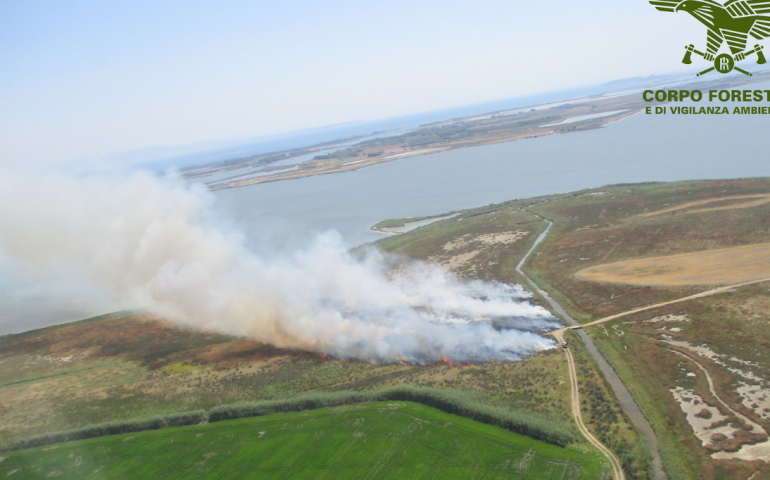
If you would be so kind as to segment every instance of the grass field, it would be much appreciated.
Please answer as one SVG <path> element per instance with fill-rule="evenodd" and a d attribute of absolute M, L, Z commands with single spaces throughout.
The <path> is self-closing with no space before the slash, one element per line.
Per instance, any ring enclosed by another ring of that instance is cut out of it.
<path fill-rule="evenodd" d="M 635 285 L 672 286 L 710 285 L 729 285 L 770 278 L 770 243 L 745 246 L 675 255 L 628 260 L 595 266 L 578 271 L 576 276 L 583 280 Z"/>
<path fill-rule="evenodd" d="M 10 453 L 0 463 L 0 477 L 21 478 L 98 479 L 134 478 L 301 479 L 376 479 L 380 478 L 439 479 L 504 479 L 517 478 L 570 480 L 607 478 L 608 470 L 597 454 L 570 448 L 561 448 L 411 402 L 380 402 L 246 419 L 105 437 Z"/>

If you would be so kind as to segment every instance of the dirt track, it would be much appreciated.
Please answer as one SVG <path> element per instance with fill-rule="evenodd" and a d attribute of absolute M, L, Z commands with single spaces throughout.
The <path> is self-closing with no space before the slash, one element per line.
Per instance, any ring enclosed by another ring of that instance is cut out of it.
<path fill-rule="evenodd" d="M 760 431 L 768 435 L 767 429 L 763 428 L 761 425 L 742 414 L 736 411 L 732 408 L 720 397 L 716 391 L 713 380 L 708 371 L 703 365 L 692 356 L 691 356 L 669 347 L 669 351 L 683 357 L 696 365 L 704 375 L 707 381 L 710 393 L 724 408 L 734 416 L 742 420 L 747 425 L 752 427 L 751 431 L 756 433 Z M 754 454 L 747 458 L 741 458 L 744 460 L 761 460 L 768 464 L 767 449 L 766 444 L 770 441 L 766 439 L 759 445 L 755 444 L 755 449 L 759 446 L 761 450 L 753 452 Z M 761 468 L 748 479 L 750 480 L 760 473 L 762 468 Z"/>
<path fill-rule="evenodd" d="M 762 205 L 766 203 L 770 202 L 770 194 L 755 194 L 751 195 L 740 195 L 721 197 L 717 197 L 690 202 L 665 209 L 638 215 L 638 217 L 647 218 L 667 213 L 669 213 L 718 202 L 726 201 L 745 200 L 754 200 L 737 204 L 701 209 L 691 210 L 685 213 L 698 213 L 715 211 L 739 209 Z"/>
<path fill-rule="evenodd" d="M 596 348 L 592 341 L 583 330 L 578 333 L 616 395 L 624 411 L 634 425 L 639 431 L 653 456 L 654 472 L 656 480 L 664 480 L 668 478 L 663 468 L 656 437 L 652 428 L 633 399 L 631 395 L 615 372 Z M 624 480 L 625 476 L 620 463 L 613 453 L 594 437 L 583 423 L 579 391 L 574 359 L 568 349 L 566 355 L 568 360 L 571 388 L 571 403 L 574 417 L 579 429 L 585 438 L 607 457 L 612 467 L 615 480 Z M 550 220 L 542 219 L 549 224 L 545 231 L 541 233 L 516 267 L 516 270 L 534 290 L 540 293 L 557 313 L 570 325 L 578 325 L 576 321 L 565 311 L 563 307 L 538 286 L 523 270 L 523 266 L 549 233 L 553 224 Z M 564 328 L 551 333 L 561 344 L 563 341 Z"/>
<path fill-rule="evenodd" d="M 605 455 L 610 462 L 613 472 L 613 478 L 616 480 L 625 480 L 625 476 L 621 464 L 615 455 L 598 440 L 593 435 L 584 424 L 582 417 L 581 402 L 575 362 L 570 349 L 564 349 L 567 359 L 569 368 L 571 389 L 571 405 L 574 418 L 579 429 L 583 436 L 603 454 Z M 564 342 L 563 331 L 553 334 L 560 343 Z"/>
<path fill-rule="evenodd" d="M 562 330 L 569 329 L 580 329 L 595 326 L 633 314 L 691 300 L 728 292 L 740 287 L 766 282 L 770 281 L 770 277 L 762 279 L 726 286 L 706 291 L 693 295 L 669 301 L 642 307 L 606 317 L 589 323 L 567 327 Z"/>
<path fill-rule="evenodd" d="M 742 420 L 747 424 L 754 426 L 755 430 L 762 429 L 761 426 L 744 415 L 731 408 L 717 393 L 712 379 L 706 368 L 694 358 L 679 351 L 669 348 L 669 351 L 685 358 L 696 365 L 701 370 L 707 381 L 711 395 L 729 412 L 734 416 Z"/>

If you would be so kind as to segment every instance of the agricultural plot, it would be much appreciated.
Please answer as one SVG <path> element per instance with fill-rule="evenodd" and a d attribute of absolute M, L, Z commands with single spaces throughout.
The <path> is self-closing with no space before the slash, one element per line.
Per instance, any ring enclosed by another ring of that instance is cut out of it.
<path fill-rule="evenodd" d="M 752 245 L 667 256 L 636 259 L 595 266 L 577 272 L 577 277 L 584 280 L 635 285 L 674 286 L 709 285 L 730 285 L 770 278 L 770 243 Z"/>
<path fill-rule="evenodd" d="M 609 470 L 596 453 L 572 448 L 561 448 L 411 402 L 380 402 L 246 419 L 105 437 L 10 453 L 0 460 L 0 477 L 33 479 L 38 478 L 80 479 L 123 478 L 314 479 L 375 479 L 379 478 L 442 479 L 597 479 L 608 478 Z"/>

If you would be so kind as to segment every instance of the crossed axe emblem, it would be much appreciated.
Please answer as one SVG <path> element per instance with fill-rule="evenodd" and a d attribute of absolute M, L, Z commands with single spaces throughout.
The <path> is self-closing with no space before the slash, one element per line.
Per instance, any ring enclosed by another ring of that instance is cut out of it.
<path fill-rule="evenodd" d="M 715 61 L 713 66 L 697 74 L 697 76 L 702 76 L 716 69 L 719 73 L 726 74 L 734 70 L 749 76 L 753 75 L 749 72 L 734 65 L 735 63 L 743 60 L 747 57 L 753 54 L 757 54 L 757 64 L 763 64 L 768 63 L 763 52 L 764 47 L 758 44 L 752 49 L 737 54 L 733 57 L 727 54 L 722 54 L 715 57 L 713 54 L 701 52 L 695 49 L 694 44 L 685 47 L 686 52 L 682 62 L 685 64 L 692 64 L 691 57 L 693 53 L 703 57 L 707 62 Z"/>

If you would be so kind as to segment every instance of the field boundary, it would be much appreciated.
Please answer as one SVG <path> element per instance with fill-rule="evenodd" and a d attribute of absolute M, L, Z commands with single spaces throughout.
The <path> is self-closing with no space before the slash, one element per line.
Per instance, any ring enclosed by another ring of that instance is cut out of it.
<path fill-rule="evenodd" d="M 482 423 L 495 426 L 551 444 L 563 447 L 578 440 L 574 432 L 553 421 L 534 413 L 513 411 L 480 403 L 469 398 L 467 392 L 413 387 L 396 387 L 373 392 L 344 391 L 329 393 L 312 393 L 286 399 L 249 402 L 218 406 L 207 411 L 202 410 L 104 423 L 77 429 L 34 436 L 0 446 L 0 452 L 8 452 L 78 440 L 173 427 L 194 425 L 275 414 L 336 407 L 355 404 L 384 401 L 408 401 L 421 404 Z"/>

